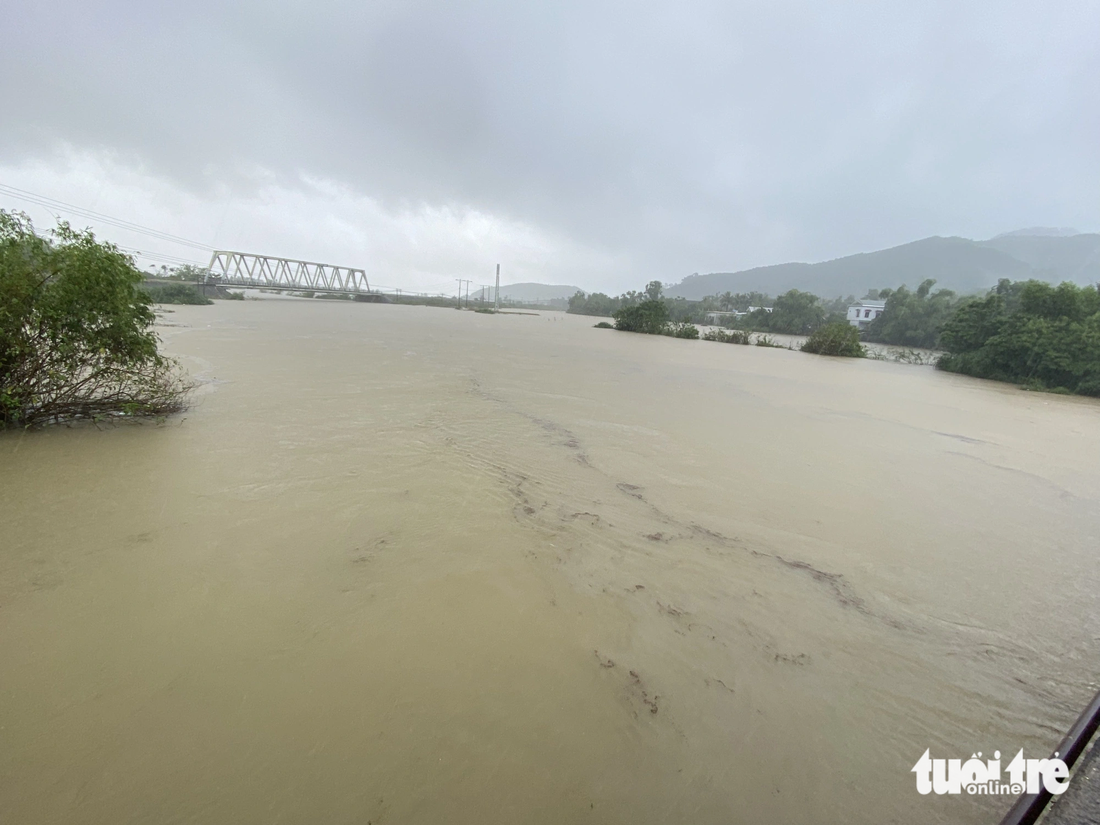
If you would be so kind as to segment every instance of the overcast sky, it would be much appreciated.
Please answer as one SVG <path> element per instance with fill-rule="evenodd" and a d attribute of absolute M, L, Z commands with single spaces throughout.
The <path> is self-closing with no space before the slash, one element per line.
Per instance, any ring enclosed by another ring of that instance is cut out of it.
<path fill-rule="evenodd" d="M 938 234 L 982 238 L 1028 225 L 1100 229 L 1100 1 L 750 2 L 354 2 L 175 3 L 7 0 L 0 28 L 0 182 L 218 247 L 364 267 L 375 284 L 453 292 L 456 276 L 488 284 L 499 260 L 504 283 L 533 280 L 618 292 L 656 278 L 672 283 L 693 272 L 724 271 L 793 260 L 818 261 Z M 124 246 L 206 262 L 207 254 L 74 217 Z M 25 208 L 41 225 L 53 222 L 46 210 L 0 194 L 0 208 Z"/>

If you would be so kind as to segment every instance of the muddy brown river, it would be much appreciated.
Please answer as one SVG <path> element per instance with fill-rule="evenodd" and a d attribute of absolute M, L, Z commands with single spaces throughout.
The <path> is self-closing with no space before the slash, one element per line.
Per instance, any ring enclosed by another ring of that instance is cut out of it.
<path fill-rule="evenodd" d="M 994 823 L 1012 798 L 918 795 L 911 769 L 922 753 L 963 759 L 980 750 L 1045 756 L 1094 691 L 1100 669 L 1100 404 L 939 373 L 932 368 L 595 330 L 592 319 L 558 314 L 489 316 L 455 310 L 306 300 L 259 300 L 177 309 L 163 316 L 165 345 L 201 383 L 190 412 L 161 424 L 60 428 L 0 436 L 0 821 L 7 823 Z"/>

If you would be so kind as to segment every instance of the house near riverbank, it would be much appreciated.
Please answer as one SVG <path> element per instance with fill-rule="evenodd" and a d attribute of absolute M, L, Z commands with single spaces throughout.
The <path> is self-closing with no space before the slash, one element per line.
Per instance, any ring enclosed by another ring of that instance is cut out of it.
<path fill-rule="evenodd" d="M 885 301 L 877 300 L 861 300 L 849 306 L 847 312 L 847 319 L 850 324 L 862 330 L 883 312 L 885 308 Z"/>
<path fill-rule="evenodd" d="M 727 324 L 746 314 L 738 311 L 710 311 L 705 313 L 705 323 L 718 326 Z"/>
<path fill-rule="evenodd" d="M 773 307 L 765 307 L 749 306 L 746 311 L 710 311 L 706 312 L 704 318 L 706 324 L 722 326 L 727 325 L 737 319 L 745 316 L 759 310 L 763 311 L 771 314 Z"/>

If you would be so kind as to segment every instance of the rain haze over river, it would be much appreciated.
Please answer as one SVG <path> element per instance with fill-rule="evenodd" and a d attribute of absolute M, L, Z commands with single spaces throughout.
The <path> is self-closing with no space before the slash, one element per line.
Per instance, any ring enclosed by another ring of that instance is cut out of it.
<path fill-rule="evenodd" d="M 937 756 L 1049 751 L 1092 692 L 1100 607 L 1100 433 L 1097 402 L 1031 392 L 906 365 L 594 330 L 593 319 L 554 313 L 490 316 L 438 308 L 266 299 L 177 309 L 162 317 L 165 346 L 201 383 L 192 410 L 163 424 L 60 428 L 0 436 L 0 683 L 0 818 L 13 823 L 758 822 L 991 823 L 1010 805 L 1010 798 L 919 796 L 910 769 L 928 747 Z"/>

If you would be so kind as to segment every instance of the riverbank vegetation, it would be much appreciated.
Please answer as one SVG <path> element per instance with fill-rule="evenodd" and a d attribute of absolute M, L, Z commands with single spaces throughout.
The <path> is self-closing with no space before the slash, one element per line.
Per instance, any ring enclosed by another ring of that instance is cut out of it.
<path fill-rule="evenodd" d="M 150 296 L 141 286 L 144 276 L 136 269 L 132 259 L 112 244 L 97 242 L 90 231 L 76 231 L 63 222 L 45 236 L 37 233 L 27 215 L 0 210 L 0 428 L 31 426 L 72 419 L 111 416 L 159 416 L 184 410 L 190 386 L 175 362 L 159 354 Z"/>
<path fill-rule="evenodd" d="M 755 292 L 734 294 L 728 292 L 723 295 L 709 296 L 699 301 L 659 296 L 660 300 L 665 304 L 673 321 L 685 321 L 697 324 L 705 323 L 705 317 L 708 312 L 747 312 L 750 308 L 760 306 L 772 307 L 774 299 L 763 293 Z M 647 291 L 630 291 L 614 298 L 603 293 L 590 293 L 578 292 L 568 300 L 567 313 L 604 317 L 611 317 L 619 310 L 653 298 L 647 286 Z M 651 285 L 661 283 L 654 281 Z"/>
<path fill-rule="evenodd" d="M 987 296 L 965 302 L 946 320 L 939 340 L 946 352 L 937 364 L 940 369 L 977 377 L 1017 383 L 1029 388 L 1065 392 L 1100 397 L 1100 287 L 1082 287 L 1066 282 L 1056 287 L 1039 281 L 1013 282 L 1003 280 Z"/>
<path fill-rule="evenodd" d="M 707 332 L 702 336 L 703 340 L 743 345 L 747 345 L 751 343 L 751 337 L 748 332 L 741 330 L 734 330 L 712 329 Z"/>
<path fill-rule="evenodd" d="M 672 320 L 666 304 L 660 300 L 659 283 L 652 282 L 650 288 L 657 284 L 658 288 L 653 291 L 652 296 L 641 302 L 621 308 L 614 313 L 614 328 L 623 331 L 661 335 L 687 339 L 699 339 L 699 329 L 689 322 Z"/>
<path fill-rule="evenodd" d="M 783 347 L 770 337 L 771 333 L 809 336 L 799 349 L 807 353 L 851 357 L 865 357 L 924 365 L 934 364 L 947 371 L 1020 384 L 1028 388 L 1100 396 L 1100 286 L 1080 287 L 1067 282 L 1057 286 L 1038 281 L 1002 282 L 983 296 L 960 296 L 948 289 L 934 290 L 935 280 L 927 279 L 911 292 L 905 285 L 895 289 L 869 290 L 864 300 L 883 300 L 884 310 L 861 331 L 847 321 L 843 310 L 855 298 L 824 300 L 808 292 L 791 290 L 773 299 L 761 294 L 716 296 L 697 302 L 665 298 L 661 282 L 651 281 L 643 292 L 627 292 L 612 301 L 614 326 L 618 330 L 699 339 L 697 323 L 706 320 L 710 305 L 756 307 L 750 311 L 710 318 L 724 321 L 723 328 L 709 330 L 700 337 L 705 341 Z M 589 310 L 608 307 L 606 296 L 577 294 L 570 302 L 570 312 L 587 314 Z M 904 348 L 892 356 L 865 348 L 863 341 Z"/>
<path fill-rule="evenodd" d="M 153 303 L 162 304 L 195 305 L 210 305 L 214 303 L 210 298 L 201 293 L 196 286 L 184 283 L 152 284 L 147 284 L 143 287 Z"/>
<path fill-rule="evenodd" d="M 623 307 L 616 311 L 613 315 L 616 330 L 649 334 L 662 334 L 670 321 L 670 314 L 666 305 L 660 300 L 654 298 Z"/>
<path fill-rule="evenodd" d="M 676 322 L 668 325 L 664 333 L 672 337 L 695 340 L 700 337 L 698 328 L 693 324 L 686 322 Z"/>
<path fill-rule="evenodd" d="M 867 353 L 865 348 L 860 342 L 859 330 L 845 321 L 830 323 L 815 330 L 801 346 L 801 351 L 814 354 L 848 357 L 865 357 Z"/>
<path fill-rule="evenodd" d="M 878 300 L 885 300 L 885 307 L 883 313 L 870 322 L 864 333 L 865 341 L 900 346 L 932 349 L 937 347 L 940 334 L 947 320 L 959 304 L 959 298 L 952 290 L 940 289 L 933 293 L 934 279 L 927 279 L 913 292 L 903 285 L 895 290 L 885 289 L 875 293 Z"/>

